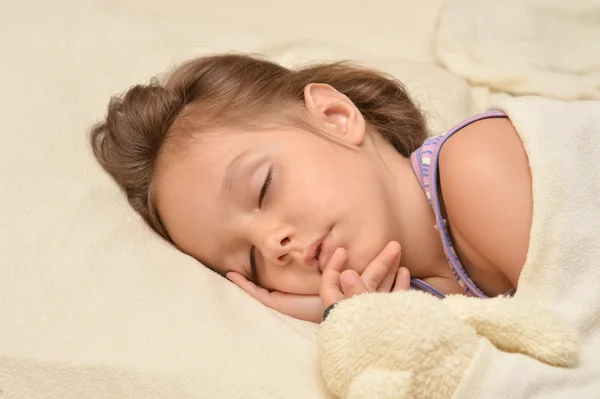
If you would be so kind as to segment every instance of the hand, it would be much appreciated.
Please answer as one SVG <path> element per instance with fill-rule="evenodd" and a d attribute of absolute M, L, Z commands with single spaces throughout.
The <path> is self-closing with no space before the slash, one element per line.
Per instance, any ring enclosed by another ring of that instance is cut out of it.
<path fill-rule="evenodd" d="M 404 267 L 399 267 L 401 248 L 397 242 L 390 242 L 375 259 L 371 262 L 360 276 L 356 271 L 348 270 L 342 271 L 346 260 L 346 251 L 342 248 L 337 248 L 324 270 L 320 290 L 320 295 L 324 309 L 333 304 L 356 295 L 371 292 L 394 292 L 410 289 L 410 272 Z"/>
<path fill-rule="evenodd" d="M 325 268 L 321 284 L 320 295 L 301 295 L 267 290 L 254 284 L 239 273 L 233 272 L 227 273 L 226 277 L 244 291 L 264 305 L 279 312 L 298 319 L 319 323 L 322 321 L 323 312 L 328 305 L 324 306 L 325 303 L 331 304 L 343 299 L 346 292 L 349 297 L 360 293 L 377 291 L 382 292 L 390 292 L 396 278 L 396 283 L 392 291 L 399 291 L 410 287 L 410 276 L 406 268 L 399 268 L 400 252 L 399 244 L 392 245 L 392 261 L 386 261 L 386 250 L 390 251 L 390 243 L 367 267 L 359 280 L 366 281 L 364 288 L 359 284 L 350 286 L 346 285 L 342 292 L 340 288 L 340 274 L 348 274 L 358 276 L 356 272 L 351 271 L 341 272 L 346 260 L 346 251 L 342 248 L 338 248 L 329 261 Z M 327 276 L 328 282 L 324 284 Z"/>
<path fill-rule="evenodd" d="M 259 286 L 248 280 L 241 274 L 234 272 L 230 272 L 225 276 L 243 290 L 264 305 L 279 312 L 298 319 L 319 323 L 321 322 L 324 309 L 319 295 L 305 295 L 293 294 L 276 291 L 271 292 Z"/>

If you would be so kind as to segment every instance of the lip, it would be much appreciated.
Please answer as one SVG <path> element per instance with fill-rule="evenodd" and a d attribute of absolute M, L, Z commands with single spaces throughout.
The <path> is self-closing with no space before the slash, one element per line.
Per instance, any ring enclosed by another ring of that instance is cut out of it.
<path fill-rule="evenodd" d="M 319 269 L 322 274 L 325 266 L 331 255 L 328 250 L 329 250 L 331 233 L 329 230 L 325 235 L 322 236 L 307 247 L 304 254 L 304 260 L 306 264 L 310 264 L 314 267 Z M 321 246 L 321 249 L 318 262 L 316 257 L 319 246 Z"/>

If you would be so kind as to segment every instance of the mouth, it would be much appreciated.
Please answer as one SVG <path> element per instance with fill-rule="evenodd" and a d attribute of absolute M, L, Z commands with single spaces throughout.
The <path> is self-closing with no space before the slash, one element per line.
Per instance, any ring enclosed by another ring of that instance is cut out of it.
<path fill-rule="evenodd" d="M 325 235 L 321 237 L 314 242 L 306 249 L 304 257 L 305 263 L 314 267 L 318 269 L 322 273 L 328 261 L 332 254 L 330 249 L 331 243 L 331 231 L 328 231 Z"/>
<path fill-rule="evenodd" d="M 316 253 L 315 258 L 318 263 L 319 259 L 322 249 L 322 243 L 318 245 Z"/>

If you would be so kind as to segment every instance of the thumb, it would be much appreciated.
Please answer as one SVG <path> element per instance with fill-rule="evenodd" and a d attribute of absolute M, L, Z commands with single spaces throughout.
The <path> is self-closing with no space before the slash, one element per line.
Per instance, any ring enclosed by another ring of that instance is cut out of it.
<path fill-rule="evenodd" d="M 353 296 L 363 294 L 369 292 L 368 288 L 364 282 L 360 277 L 356 271 L 351 270 L 347 270 L 342 272 L 340 276 L 340 281 L 341 285 L 345 298 L 349 298 Z"/>

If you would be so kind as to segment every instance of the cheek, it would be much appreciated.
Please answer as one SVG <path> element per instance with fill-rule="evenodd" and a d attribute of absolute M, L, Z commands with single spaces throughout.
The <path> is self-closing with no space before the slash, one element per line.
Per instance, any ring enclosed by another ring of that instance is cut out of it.
<path fill-rule="evenodd" d="M 329 175 L 327 171 L 314 171 L 309 167 L 300 171 L 300 173 L 296 173 L 285 176 L 286 180 L 282 182 L 281 201 L 288 210 L 292 210 L 304 217 L 321 217 L 334 210 L 333 204 L 340 204 L 340 197 L 345 195 L 338 182 Z"/>

